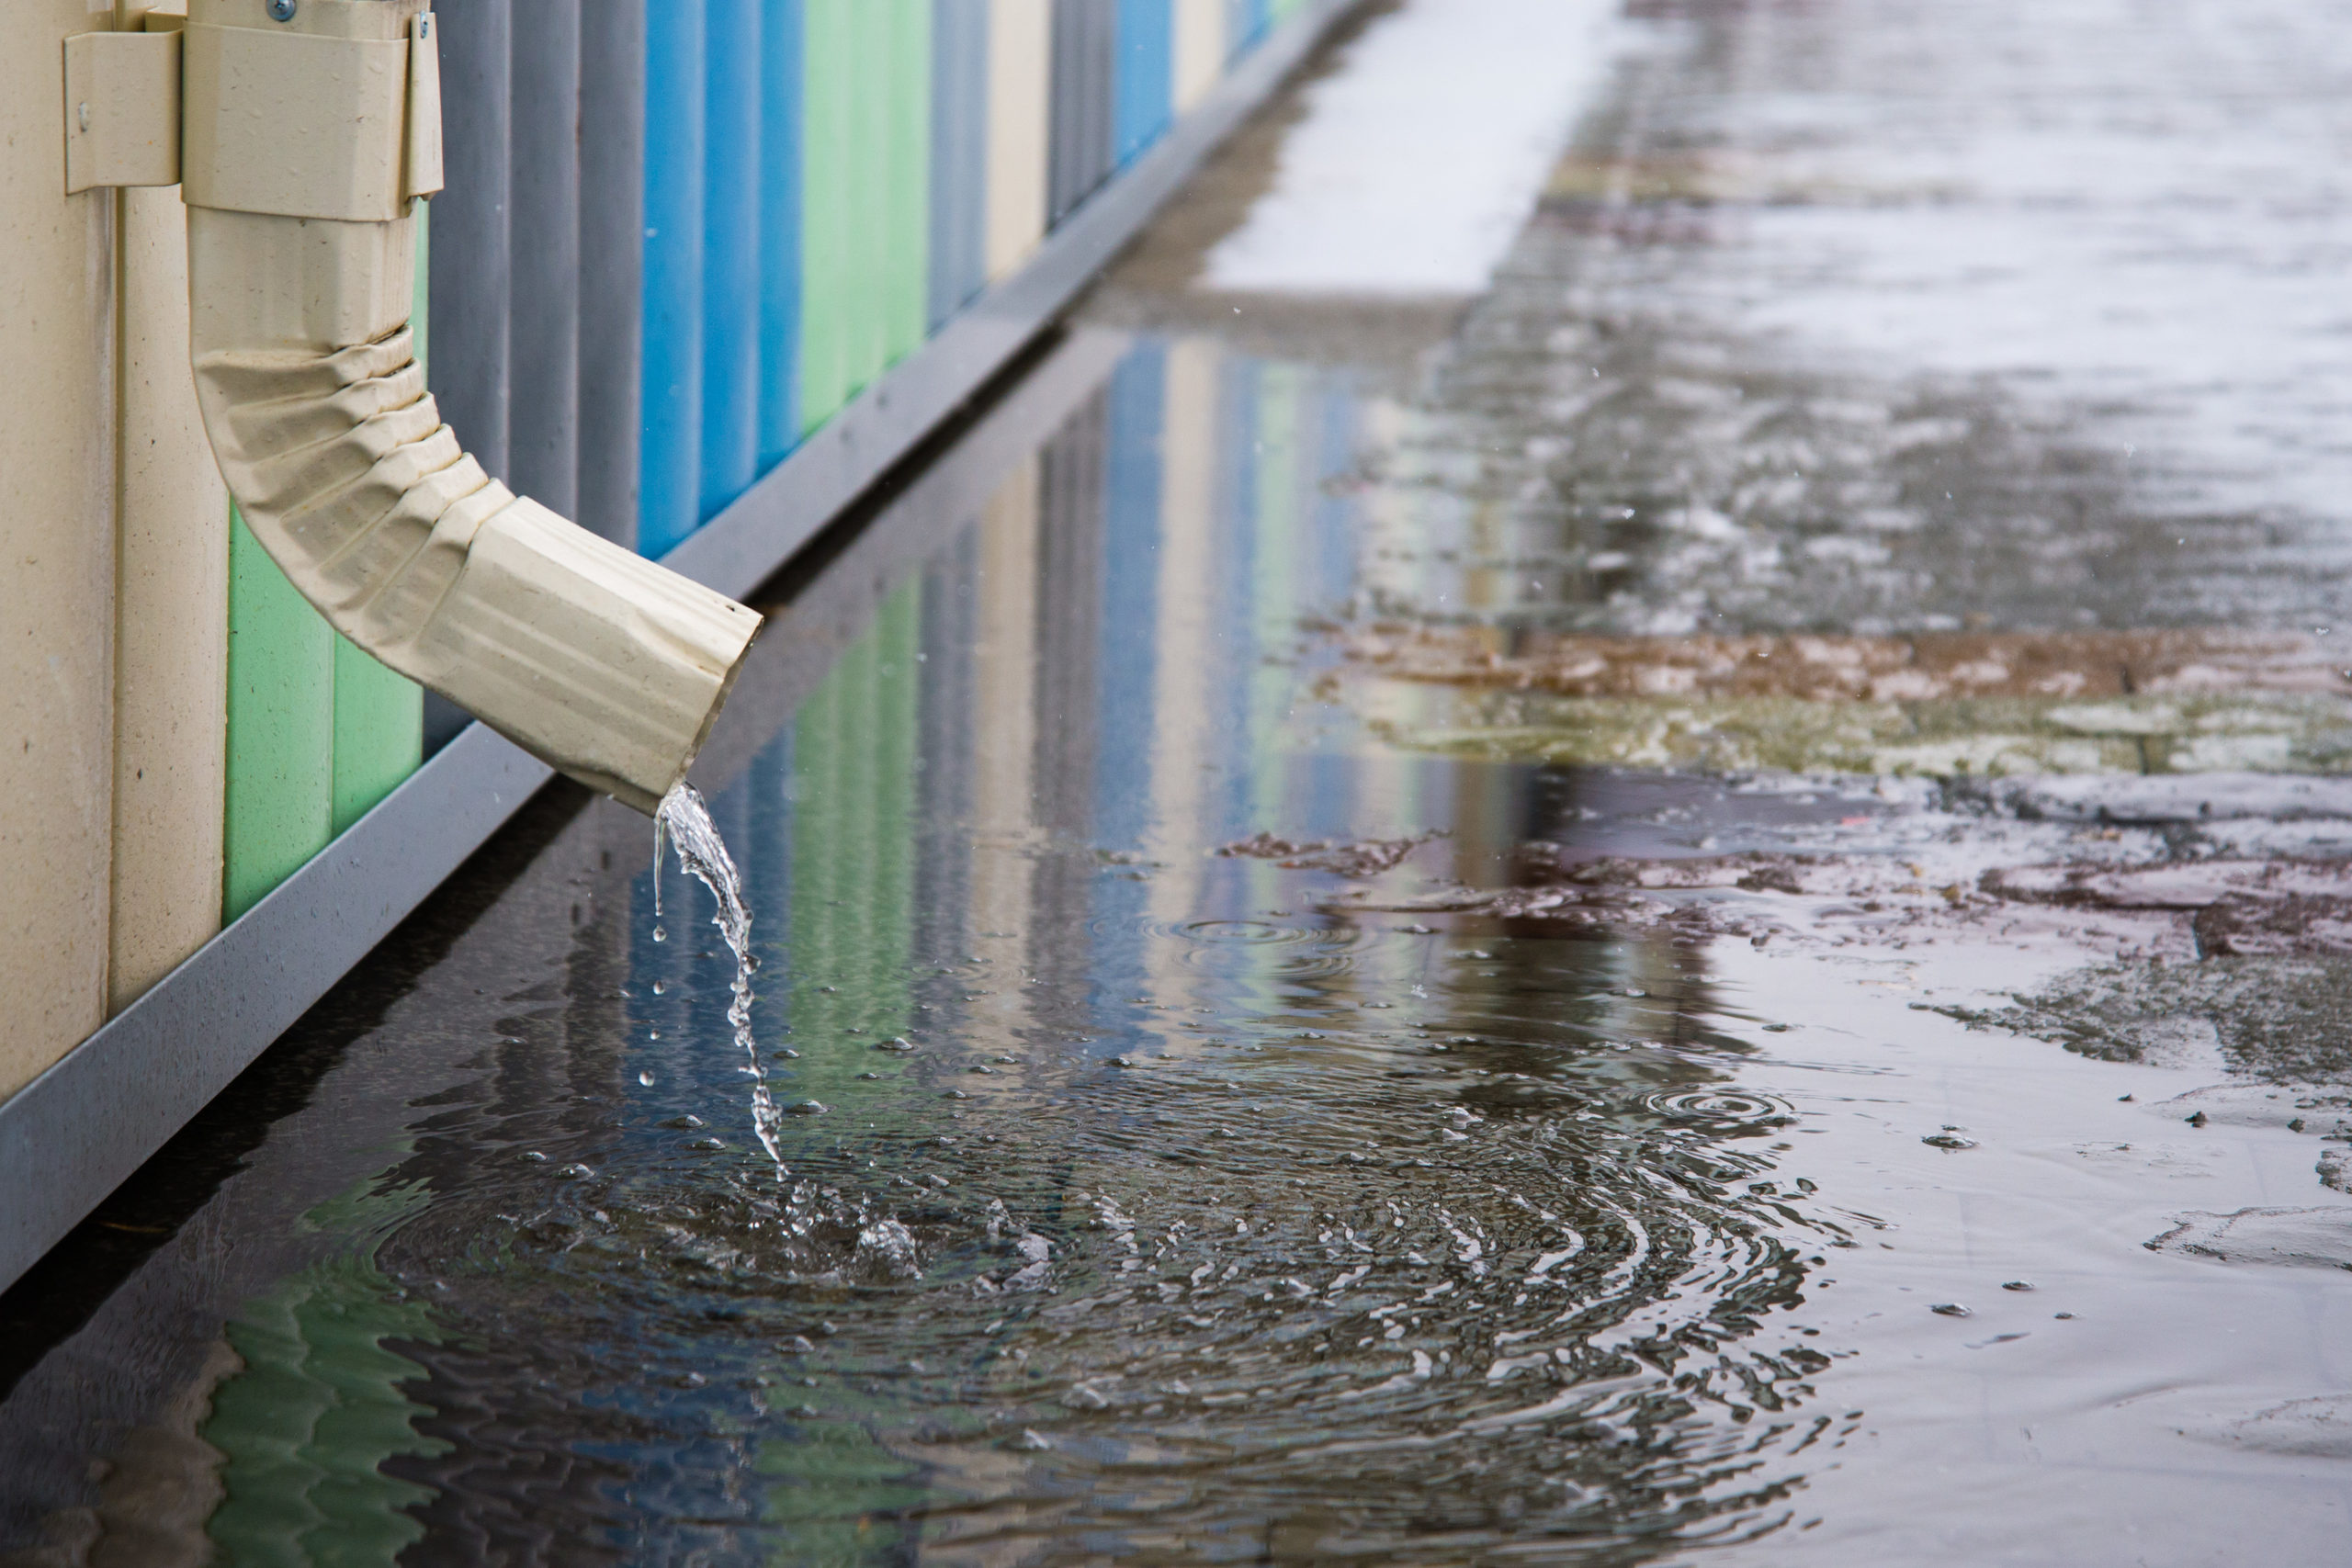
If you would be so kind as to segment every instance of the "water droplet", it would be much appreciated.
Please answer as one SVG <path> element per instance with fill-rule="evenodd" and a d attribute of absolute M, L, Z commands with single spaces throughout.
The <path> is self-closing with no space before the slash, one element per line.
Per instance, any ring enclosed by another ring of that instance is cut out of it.
<path fill-rule="evenodd" d="M 1930 1310 L 1937 1314 L 1958 1318 L 1968 1318 L 1973 1315 L 1972 1308 L 1954 1303 L 1932 1304 Z"/>
<path fill-rule="evenodd" d="M 1018 1451 L 1039 1452 L 1050 1450 L 1056 1446 L 1050 1439 L 1032 1429 L 1024 1428 L 1017 1437 L 1010 1440 L 1007 1446 Z"/>
<path fill-rule="evenodd" d="M 1948 1151 L 1967 1150 L 1977 1146 L 1976 1141 L 1949 1133 L 1941 1133 L 1926 1136 L 1921 1139 L 1923 1144 Z"/>
<path fill-rule="evenodd" d="M 542 1152 L 534 1150 L 523 1152 L 519 1156 L 522 1160 L 530 1163 L 545 1163 L 548 1159 L 548 1156 Z"/>
<path fill-rule="evenodd" d="M 665 927 L 658 924 L 654 927 L 652 933 L 652 940 L 657 942 L 665 942 L 667 939 L 667 932 Z"/>
<path fill-rule="evenodd" d="M 655 995 L 666 994 L 667 985 L 666 981 L 657 979 L 652 985 L 652 990 Z"/>
<path fill-rule="evenodd" d="M 2032 1283 L 2023 1280 L 2011 1280 L 2004 1283 L 2001 1288 L 2006 1291 L 2021 1292 L 2030 1292 L 2035 1289 Z"/>
<path fill-rule="evenodd" d="M 807 1100 L 794 1102 L 784 1108 L 784 1114 L 797 1116 L 813 1116 L 826 1113 L 829 1109 L 826 1105 L 814 1100 Z"/>
<path fill-rule="evenodd" d="M 644 1087 L 653 1087 L 656 1081 L 656 1076 L 650 1070 L 640 1071 L 638 1077 L 638 1081 Z"/>
<path fill-rule="evenodd" d="M 896 1037 L 877 1043 L 873 1048 L 878 1051 L 899 1053 L 912 1052 L 918 1048 L 913 1043 L 902 1037 Z"/>

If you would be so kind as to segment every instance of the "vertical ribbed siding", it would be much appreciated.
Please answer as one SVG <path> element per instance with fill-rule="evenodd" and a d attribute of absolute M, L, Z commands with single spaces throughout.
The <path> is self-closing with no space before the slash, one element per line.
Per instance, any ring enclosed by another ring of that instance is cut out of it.
<path fill-rule="evenodd" d="M 577 513 L 579 454 L 581 212 L 581 0 L 512 0 L 511 236 L 510 339 L 509 485 L 569 517 Z"/>
<path fill-rule="evenodd" d="M 1053 0 L 990 0 L 988 107 L 988 181 L 985 257 L 989 280 L 1006 277 L 1029 255 L 1044 233 L 1047 210 Z"/>
<path fill-rule="evenodd" d="M 333 723 L 330 830 L 338 836 L 368 813 L 416 769 L 423 760 L 423 688 L 374 659 L 346 637 L 334 636 L 332 660 Z"/>
<path fill-rule="evenodd" d="M 1172 67 L 1174 111 L 1182 114 L 1202 99 L 1222 76 L 1225 62 L 1227 25 L 1225 12 L 1227 0 L 1172 0 Z"/>
<path fill-rule="evenodd" d="M 933 41 L 932 0 L 870 0 L 888 17 L 884 155 L 886 206 L 880 256 L 885 292 L 881 303 L 882 353 L 876 373 L 912 354 L 928 337 L 932 158 L 931 113 Z"/>
<path fill-rule="evenodd" d="M 428 380 L 443 417 L 490 474 L 505 480 L 509 474 L 514 341 L 512 186 L 514 165 L 514 0 L 443 0 L 439 14 L 447 189 L 429 204 L 435 242 L 430 248 L 426 277 L 447 339 L 429 368 Z M 460 708 L 435 694 L 424 701 L 425 745 L 436 750 L 470 720 Z"/>
<path fill-rule="evenodd" d="M 700 459 L 705 137 L 706 17 L 700 0 L 654 0 L 647 13 L 643 269 L 643 322 L 639 548 L 657 558 L 688 536 L 697 520 Z"/>
<path fill-rule="evenodd" d="M 759 402 L 761 299 L 758 248 L 762 142 L 762 0 L 704 0 L 707 19 L 705 175 L 699 482 L 695 524 L 709 520 L 752 483 L 756 472 Z"/>
<path fill-rule="evenodd" d="M 578 413 L 578 521 L 592 531 L 628 547 L 638 544 L 643 326 L 645 138 L 647 133 L 646 0 L 592 0 L 583 12 L 581 42 L 579 152 L 581 184 L 579 362 L 592 369 L 581 381 Z"/>
<path fill-rule="evenodd" d="M 859 85 L 857 101 L 852 105 L 849 162 L 855 174 L 849 194 L 848 224 L 852 274 L 848 280 L 849 332 L 839 408 L 878 375 L 887 359 L 886 300 L 889 270 L 883 255 L 889 231 L 889 147 L 894 118 L 889 68 L 895 0 L 857 0 L 857 17 L 852 30 L 850 73 Z"/>
<path fill-rule="evenodd" d="M 931 256 L 926 324 L 933 332 L 985 286 L 985 259 L 989 0 L 933 0 L 933 47 L 931 133 Z"/>
<path fill-rule="evenodd" d="M 1173 88 L 1173 16 L 1171 0 L 1117 0 L 1114 117 L 1114 158 L 1116 165 L 1125 166 L 1165 132 L 1171 115 Z"/>
<path fill-rule="evenodd" d="M 288 581 L 232 509 L 230 547 L 227 752 L 223 845 L 223 919 L 235 919 L 326 845 L 332 834 L 335 633 Z"/>
<path fill-rule="evenodd" d="M 783 459 L 797 443 L 801 433 L 799 383 L 803 285 L 802 188 L 806 20 L 804 0 L 768 0 L 761 39 L 761 142 L 759 214 L 760 347 L 757 468 L 763 472 Z"/>
<path fill-rule="evenodd" d="M 1109 176 L 1113 167 L 1112 99 L 1117 17 L 1109 0 L 1056 0 L 1054 11 L 1048 225 L 1057 224 Z"/>
<path fill-rule="evenodd" d="M 443 333 L 431 382 L 443 415 L 490 474 L 503 479 L 509 476 L 512 320 L 513 7 L 510 0 L 449 0 L 441 12 L 447 190 L 435 198 L 431 289 Z"/>
<path fill-rule="evenodd" d="M 805 0 L 801 155 L 801 285 L 798 394 L 799 429 L 804 434 L 816 428 L 845 401 L 851 333 L 849 289 L 854 264 L 851 231 L 855 170 L 852 164 L 855 106 L 862 85 L 852 73 L 858 0 Z"/>

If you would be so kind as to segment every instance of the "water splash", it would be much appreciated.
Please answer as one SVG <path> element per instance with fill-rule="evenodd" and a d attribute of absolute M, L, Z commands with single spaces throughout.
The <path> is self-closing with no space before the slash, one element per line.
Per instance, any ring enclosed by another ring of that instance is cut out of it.
<path fill-rule="evenodd" d="M 753 1080 L 752 1107 L 754 1132 L 782 1174 L 786 1173 L 776 1130 L 780 1118 L 751 1025 L 752 976 L 757 964 L 749 948 L 750 912 L 743 896 L 742 879 L 698 792 L 682 779 L 661 802 L 655 816 L 655 894 L 657 919 L 660 914 L 660 865 L 664 843 L 674 848 L 680 867 L 702 881 L 718 905 L 713 919 L 737 963 L 727 1016 L 737 1044 L 745 1054 Z"/>

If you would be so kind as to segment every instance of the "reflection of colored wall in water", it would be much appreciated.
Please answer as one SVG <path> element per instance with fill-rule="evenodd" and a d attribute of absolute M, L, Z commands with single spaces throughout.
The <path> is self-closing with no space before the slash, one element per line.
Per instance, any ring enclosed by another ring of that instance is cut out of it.
<path fill-rule="evenodd" d="M 904 1032 L 910 1025 L 915 748 L 922 597 L 919 581 L 900 588 L 800 709 L 792 728 L 791 895 L 789 918 L 793 1030 L 797 1038 L 820 1047 L 801 1065 L 809 1089 L 819 1088 L 828 1062 L 846 1072 L 872 1067 L 874 1058 L 852 1061 L 842 1046 L 850 1040 L 881 1041 Z"/>
<path fill-rule="evenodd" d="M 215 1389 L 200 1438 L 220 1456 L 219 1481 L 225 1495 L 202 1527 L 222 1560 L 241 1564 L 390 1563 L 425 1530 L 407 1511 L 431 1500 L 432 1489 L 387 1472 L 396 1461 L 446 1452 L 448 1443 L 419 1433 L 415 1422 L 431 1413 L 402 1390 L 424 1370 L 386 1342 L 432 1343 L 438 1336 L 430 1315 L 365 1258 L 324 1261 L 285 1279 L 266 1294 L 246 1303 L 225 1334 L 242 1364 Z M 360 1218 L 388 1227 L 416 1205 L 399 1198 L 365 1196 L 334 1204 L 321 1217 L 330 1228 Z"/>

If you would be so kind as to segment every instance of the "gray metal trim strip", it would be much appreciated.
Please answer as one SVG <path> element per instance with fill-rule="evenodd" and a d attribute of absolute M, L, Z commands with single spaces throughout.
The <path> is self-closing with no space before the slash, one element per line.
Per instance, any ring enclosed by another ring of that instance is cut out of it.
<path fill-rule="evenodd" d="M 480 723 L 471 724 L 366 817 L 145 995 L 0 1107 L 0 1290 L 14 1282 L 257 1057 L 514 816 L 553 772 Z M 748 594 L 1033 342 L 1213 149 L 1359 0 L 1318 0 L 1294 27 L 1269 39 L 1156 147 L 1070 216 L 1031 263 L 874 385 L 752 491 L 667 556 L 664 562 L 723 592 Z"/>

